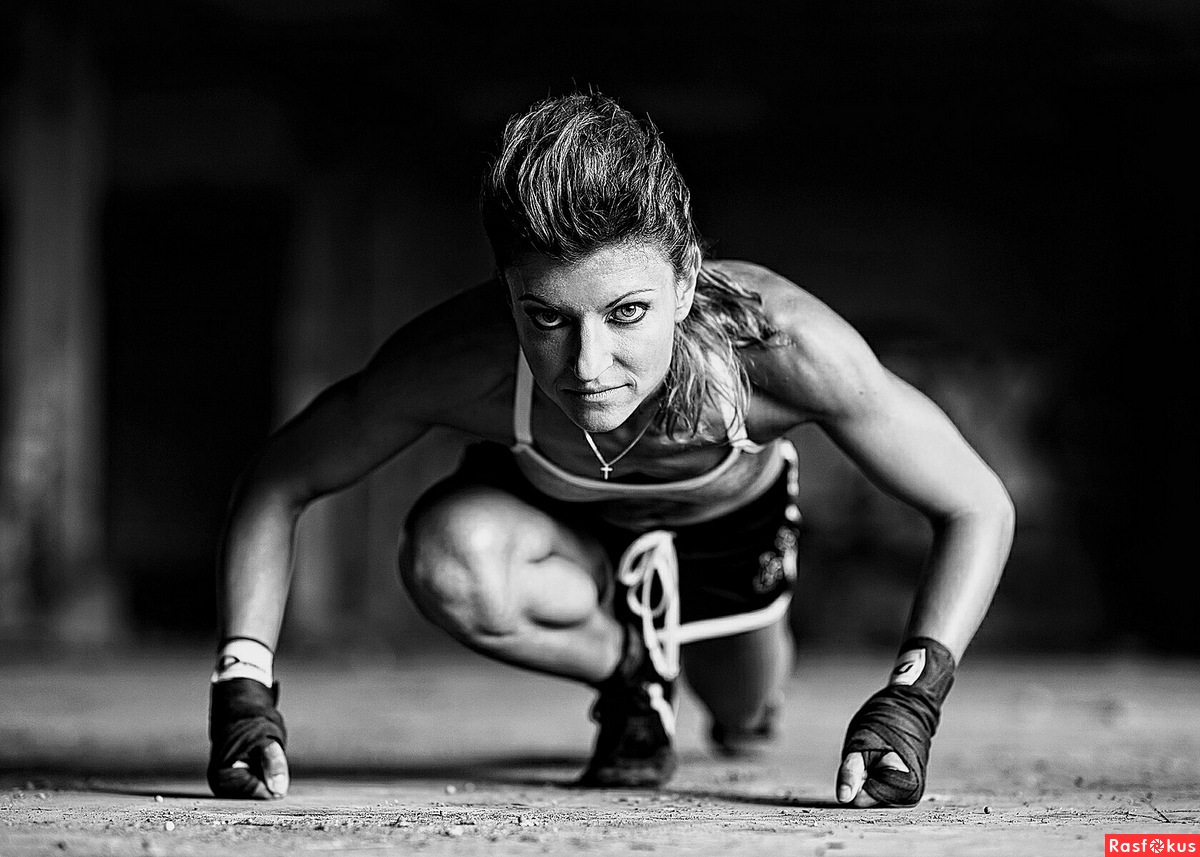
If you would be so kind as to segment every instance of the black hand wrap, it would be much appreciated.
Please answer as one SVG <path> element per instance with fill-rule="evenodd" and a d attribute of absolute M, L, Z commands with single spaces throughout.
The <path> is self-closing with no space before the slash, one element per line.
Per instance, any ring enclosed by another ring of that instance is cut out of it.
<path fill-rule="evenodd" d="M 932 738 L 939 724 L 941 707 L 953 683 L 955 664 L 952 654 L 941 644 L 927 637 L 915 637 L 903 645 L 889 684 L 870 698 L 853 718 L 848 728 L 842 756 L 852 752 L 862 752 L 868 779 L 863 787 L 866 793 L 882 805 L 905 806 L 916 804 L 924 793 L 927 762 Z M 905 772 L 879 765 L 879 761 L 889 752 L 895 752 L 910 770 Z"/>
<path fill-rule="evenodd" d="M 278 681 L 270 689 L 254 679 L 236 678 L 211 684 L 209 736 L 211 740 L 211 753 L 206 777 L 214 794 L 219 797 L 253 798 L 257 784 L 264 780 L 260 753 L 269 743 L 276 742 L 286 750 L 286 731 L 282 716 L 277 709 L 279 690 Z M 234 762 L 248 763 L 249 768 L 234 767 Z"/>

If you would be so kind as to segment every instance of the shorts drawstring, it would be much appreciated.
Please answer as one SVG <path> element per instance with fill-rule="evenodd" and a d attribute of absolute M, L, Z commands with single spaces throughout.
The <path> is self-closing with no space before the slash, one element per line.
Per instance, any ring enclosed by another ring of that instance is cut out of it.
<path fill-rule="evenodd" d="M 616 579 L 627 588 L 627 601 L 630 611 L 641 619 L 641 631 L 648 654 L 656 671 L 667 681 L 677 678 L 680 668 L 680 612 L 678 560 L 674 544 L 674 533 L 663 530 L 653 530 L 637 538 L 622 554 Z M 657 603 L 653 602 L 655 580 L 659 585 L 660 595 Z M 661 628 L 655 621 L 661 620 Z"/>

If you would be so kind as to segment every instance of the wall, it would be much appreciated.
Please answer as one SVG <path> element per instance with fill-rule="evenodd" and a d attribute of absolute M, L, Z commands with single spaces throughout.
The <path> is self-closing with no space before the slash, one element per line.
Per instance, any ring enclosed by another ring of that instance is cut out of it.
<path fill-rule="evenodd" d="M 99 117 L 61 132 L 97 164 L 99 206 L 66 197 L 44 240 L 97 241 L 99 260 L 74 279 L 71 293 L 99 301 L 103 430 L 82 433 L 102 448 L 104 542 L 89 570 L 56 570 L 53 550 L 6 551 L 6 592 L 36 592 L 48 574 L 63 582 L 9 610 L 8 634 L 63 640 L 79 615 L 67 593 L 99 580 L 110 617 L 93 636 L 202 639 L 212 631 L 212 557 L 229 486 L 256 443 L 322 387 L 358 366 L 396 324 L 491 273 L 474 210 L 475 180 L 505 117 L 546 93 L 595 84 L 661 125 L 696 195 L 697 216 L 717 255 L 756 259 L 807 286 L 860 328 L 890 367 L 931 394 L 1007 481 L 1021 514 L 1013 558 L 978 647 L 1079 648 L 1128 644 L 1195 652 L 1200 636 L 1189 616 L 1197 586 L 1178 563 L 1196 507 L 1195 396 L 1182 371 L 1194 337 L 1195 189 L 1184 181 L 1192 150 L 1184 121 L 1197 97 L 1197 17 L 1184 7 L 1146 12 L 1133 3 L 953 4 L 800 4 L 793 16 L 714 5 L 627 7 L 573 16 L 557 6 L 452 3 L 395 11 L 380 3 L 304 4 L 264 2 L 115 3 L 79 15 L 55 4 L 23 4 L 5 13 L 6 57 L 24 57 L 48 41 L 84 58 Z M 348 493 L 321 503 L 304 517 L 299 577 L 287 628 L 291 646 L 406 646 L 429 633 L 393 580 L 398 524 L 417 493 L 451 466 L 463 438 L 436 435 Z M 805 588 L 795 610 L 796 633 L 809 645 L 890 645 L 902 622 L 927 535 L 922 521 L 866 483 L 816 431 L 796 432 L 806 466 Z M 9 157 L 4 174 L 7 314 L 35 286 L 20 273 L 24 165 Z M 8 149 L 30 135 L 29 78 L 12 58 L 2 68 Z M 6 544 L 30 544 L 21 504 L 9 489 Z M 17 414 L 19 385 L 8 382 L 1 405 Z M 11 381 L 30 358 L 8 356 L 2 372 Z"/>

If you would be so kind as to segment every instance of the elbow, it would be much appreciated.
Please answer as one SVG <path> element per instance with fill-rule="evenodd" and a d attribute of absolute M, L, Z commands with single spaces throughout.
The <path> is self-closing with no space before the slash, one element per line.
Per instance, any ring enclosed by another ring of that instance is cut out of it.
<path fill-rule="evenodd" d="M 993 477 L 991 487 L 979 497 L 968 517 L 974 522 L 974 528 L 991 546 L 995 558 L 996 578 L 1000 576 L 1009 556 L 1015 535 L 1016 519 L 1016 508 L 1010 494 L 998 477 Z"/>
<path fill-rule="evenodd" d="M 985 490 L 981 490 L 969 513 L 969 517 L 987 526 L 995 535 L 997 541 L 1006 554 L 1014 537 L 1016 522 L 1016 508 L 1011 496 L 999 477 L 993 474 Z"/>
<path fill-rule="evenodd" d="M 1011 545 L 1015 532 L 1017 514 L 1015 504 L 1009 492 L 1000 479 L 996 476 L 994 496 L 992 503 L 994 509 L 993 514 L 1001 530 L 1006 545 Z"/>
<path fill-rule="evenodd" d="M 999 478 L 992 475 L 970 498 L 935 524 L 935 529 L 951 528 L 956 529 L 962 528 L 980 534 L 986 533 L 1006 555 L 1013 541 L 1016 524 L 1016 508 L 1011 496 Z"/>
<path fill-rule="evenodd" d="M 315 492 L 308 490 L 301 480 L 297 479 L 284 464 L 283 458 L 274 453 L 269 442 L 264 448 L 260 450 L 241 472 L 234 485 L 230 505 L 231 515 L 240 507 L 260 507 L 265 505 L 280 509 L 296 518 L 315 497 Z"/>

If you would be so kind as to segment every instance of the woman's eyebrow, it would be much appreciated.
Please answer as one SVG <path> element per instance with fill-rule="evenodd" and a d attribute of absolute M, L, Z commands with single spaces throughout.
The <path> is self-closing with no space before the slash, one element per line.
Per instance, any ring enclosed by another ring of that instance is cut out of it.
<path fill-rule="evenodd" d="M 644 294 L 653 294 L 658 290 L 652 287 L 642 287 L 625 293 L 614 299 L 606 305 L 606 309 L 612 308 L 634 296 Z M 559 309 L 554 304 L 538 296 L 528 293 L 523 293 L 517 297 L 516 301 L 523 302 L 528 301 L 537 303 L 553 309 Z"/>
<path fill-rule="evenodd" d="M 536 302 L 551 308 L 556 308 L 553 304 L 535 295 L 526 293 L 518 296 L 516 301 L 531 301 Z"/>
<path fill-rule="evenodd" d="M 657 291 L 657 289 L 652 287 L 645 287 L 633 290 L 618 297 L 609 303 L 606 308 L 611 308 L 636 295 L 647 293 L 653 293 Z"/>

